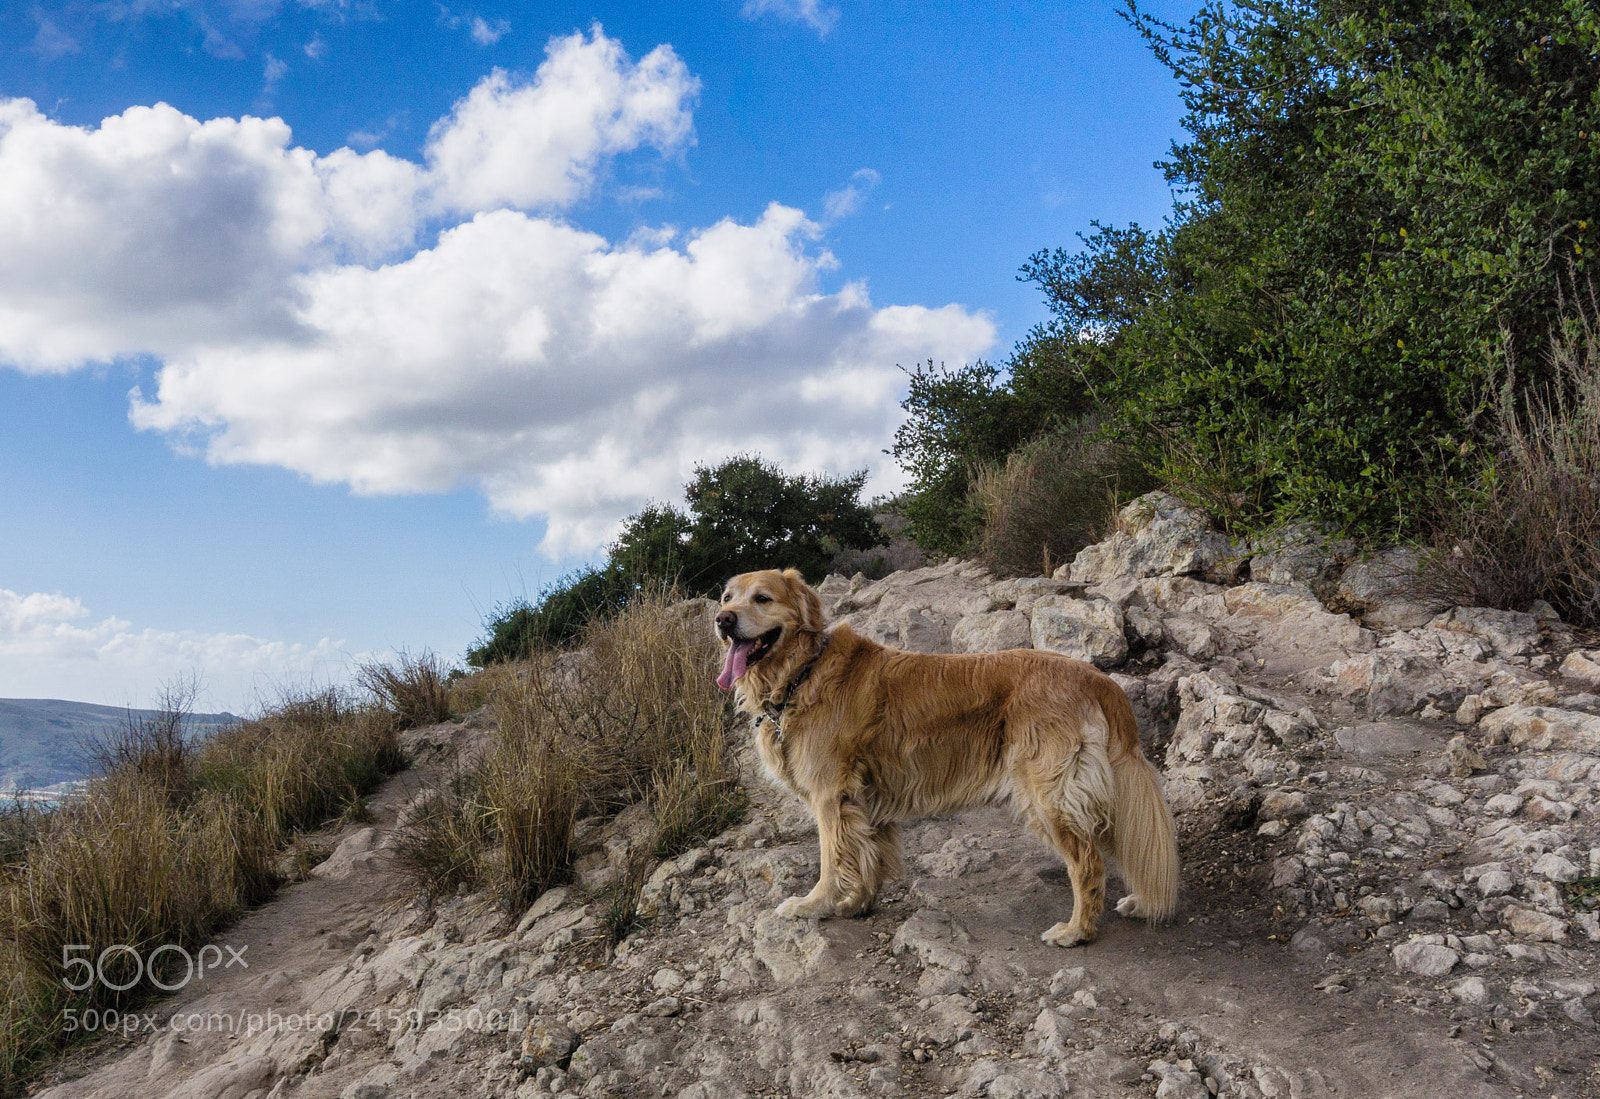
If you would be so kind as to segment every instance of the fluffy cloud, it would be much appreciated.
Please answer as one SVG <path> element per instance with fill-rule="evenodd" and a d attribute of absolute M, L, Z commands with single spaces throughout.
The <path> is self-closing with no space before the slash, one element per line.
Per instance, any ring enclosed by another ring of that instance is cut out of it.
<path fill-rule="evenodd" d="M 80 600 L 60 594 L 34 593 L 24 595 L 0 587 L 0 697 L 67 697 L 113 705 L 149 703 L 154 687 L 203 669 L 204 705 L 242 711 L 282 687 L 345 679 L 353 656 L 328 639 L 310 646 L 265 640 L 244 635 L 138 629 L 118 618 L 95 619 Z"/>
<path fill-rule="evenodd" d="M 899 362 L 976 356 L 994 340 L 991 321 L 955 305 L 875 307 L 860 284 L 823 294 L 821 276 L 835 264 L 804 212 L 774 204 L 751 224 L 728 219 L 687 234 L 663 227 L 613 243 L 557 216 L 597 187 L 609 158 L 647 146 L 668 155 L 694 140 L 690 107 L 699 85 L 667 45 L 634 62 L 599 30 L 554 41 L 531 80 L 493 72 L 431 130 L 423 163 L 342 148 L 324 158 L 294 145 L 283 121 L 248 118 L 198 122 L 164 105 L 131 109 L 91 130 L 55 125 L 25 100 L 0 101 L 0 358 L 35 372 L 148 353 L 162 362 L 153 394 L 133 393 L 133 422 L 202 446 L 212 461 L 269 463 L 368 493 L 436 491 L 473 483 L 506 515 L 547 518 L 551 554 L 592 550 L 647 499 L 673 496 L 695 463 L 753 450 L 795 469 L 838 472 L 872 466 L 876 491 L 896 485 L 880 454 L 898 418 Z M 444 219 L 428 247 L 418 242 Z"/>
<path fill-rule="evenodd" d="M 587 191 L 602 158 L 648 144 L 664 152 L 680 147 L 692 138 L 692 117 L 687 106 L 700 87 L 670 47 L 660 46 L 633 65 L 619 43 L 597 32 L 589 41 L 577 35 L 554 43 L 532 82 L 521 86 L 499 69 L 477 86 L 431 131 L 427 154 L 436 203 L 449 210 L 468 213 L 500 207 L 553 208 L 566 206 Z"/>

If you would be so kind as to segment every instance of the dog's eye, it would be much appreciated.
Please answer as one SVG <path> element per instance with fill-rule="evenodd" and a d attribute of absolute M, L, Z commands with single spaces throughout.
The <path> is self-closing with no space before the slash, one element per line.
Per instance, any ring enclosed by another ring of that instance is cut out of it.
<path fill-rule="evenodd" d="M 731 598 L 731 593 L 725 592 L 722 596 L 722 602 L 724 603 L 728 602 Z"/>
<path fill-rule="evenodd" d="M 753 601 L 759 604 L 769 603 L 772 601 L 771 597 L 764 594 L 759 594 L 755 596 Z"/>

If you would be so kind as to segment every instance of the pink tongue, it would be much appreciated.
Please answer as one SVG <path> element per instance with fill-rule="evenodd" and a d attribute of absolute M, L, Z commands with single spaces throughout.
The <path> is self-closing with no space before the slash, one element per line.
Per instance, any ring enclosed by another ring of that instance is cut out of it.
<path fill-rule="evenodd" d="M 747 669 L 749 652 L 754 648 L 755 641 L 734 641 L 730 646 L 727 654 L 724 668 L 717 680 L 717 685 L 724 691 L 731 690 L 735 682 L 744 675 Z"/>

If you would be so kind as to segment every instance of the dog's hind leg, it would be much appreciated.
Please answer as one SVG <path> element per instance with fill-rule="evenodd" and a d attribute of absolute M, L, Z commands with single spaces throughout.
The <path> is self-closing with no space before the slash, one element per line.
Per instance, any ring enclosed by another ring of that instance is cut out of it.
<path fill-rule="evenodd" d="M 1105 864 L 1094 840 L 1080 835 L 1057 815 L 1050 812 L 1042 823 L 1041 831 L 1048 829 L 1047 838 L 1067 863 L 1073 891 L 1073 908 L 1069 921 L 1057 923 L 1041 934 L 1042 941 L 1065 947 L 1092 941 L 1095 937 L 1097 922 L 1103 910 L 1106 878 Z"/>
<path fill-rule="evenodd" d="M 1013 793 L 1023 803 L 1030 826 L 1067 864 L 1074 894 L 1073 909 L 1068 921 L 1056 924 L 1040 935 L 1043 940 L 1063 947 L 1093 940 L 1104 903 L 1106 871 L 1099 844 L 1111 837 L 1115 783 L 1106 750 L 1106 724 L 1095 709 L 1075 729 L 1040 725 L 1028 739 L 1037 746 L 1035 753 L 1014 763 L 1012 773 Z"/>

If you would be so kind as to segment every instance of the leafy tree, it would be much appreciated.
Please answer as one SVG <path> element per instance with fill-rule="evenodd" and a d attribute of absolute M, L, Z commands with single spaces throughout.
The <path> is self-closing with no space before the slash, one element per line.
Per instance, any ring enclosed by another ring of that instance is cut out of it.
<path fill-rule="evenodd" d="M 612 614 L 650 586 L 671 582 L 694 594 L 713 594 L 730 575 L 764 567 L 797 567 L 809 579 L 820 580 L 831 557 L 842 549 L 867 549 L 883 543 L 883 534 L 859 496 L 867 475 L 864 471 L 845 477 L 788 476 L 777 466 L 752 455 L 731 458 L 714 467 L 697 466 L 693 480 L 685 487 L 687 512 L 669 504 L 652 503 L 626 521 L 603 566 L 580 569 L 542 590 L 536 602 L 521 600 L 497 607 L 486 624 L 488 636 L 466 656 L 473 666 L 526 657 L 538 648 L 574 644 L 592 619 Z"/>
<path fill-rule="evenodd" d="M 1190 140 L 1176 145 L 1163 167 L 1182 197 L 1159 247 L 1162 268 L 1155 293 L 1126 312 L 1082 295 L 1085 316 L 1120 323 L 1124 341 L 1109 388 L 1125 417 L 1162 440 L 1167 475 L 1264 512 L 1308 512 L 1369 529 L 1403 528 L 1427 508 L 1431 483 L 1461 476 L 1479 429 L 1471 413 L 1504 348 L 1538 350 L 1557 320 L 1564 288 L 1589 278 L 1588 241 L 1600 202 L 1600 12 L 1590 0 L 1401 0 L 1355 6 L 1343 0 L 1232 3 L 1212 0 L 1185 27 L 1170 26 L 1130 8 L 1130 19 L 1182 83 Z M 1544 364 L 1532 352 L 1513 364 L 1519 385 L 1541 376 Z"/>
<path fill-rule="evenodd" d="M 1173 26 L 1128 7 L 1129 20 L 1182 83 L 1188 135 L 1161 165 L 1179 195 L 1172 217 L 1160 233 L 1096 226 L 1080 249 L 1037 252 L 1022 270 L 1044 293 L 1053 317 L 1021 342 L 1003 374 L 983 364 L 913 378 L 906 423 L 893 451 L 914 478 L 906 508 L 928 548 L 959 549 L 972 530 L 969 472 L 1098 404 L 1122 436 L 1141 445 L 1166 479 L 1247 520 L 1311 514 L 1368 532 L 1407 530 L 1443 497 L 1440 488 L 1472 477 L 1494 425 L 1486 396 L 1502 376 L 1523 392 L 1551 380 L 1542 351 L 1568 300 L 1593 279 L 1592 238 L 1600 216 L 1600 9 L 1590 0 L 1209 0 L 1187 25 Z"/>
<path fill-rule="evenodd" d="M 733 457 L 714 467 L 697 466 L 693 480 L 685 487 L 687 515 L 668 505 L 654 505 L 629 520 L 611 552 L 612 560 L 633 576 L 674 580 L 690 591 L 710 593 L 718 590 L 729 575 L 760 568 L 794 567 L 815 581 L 825 574 L 829 559 L 842 548 L 867 549 L 885 541 L 876 523 L 858 497 L 866 479 L 865 470 L 843 478 L 786 475 L 776 465 L 751 455 Z"/>
<path fill-rule="evenodd" d="M 1123 329 L 1151 295 L 1159 277 L 1158 240 L 1136 226 L 1122 230 L 1097 225 L 1079 253 L 1040 251 L 1025 263 L 1019 278 L 1039 284 L 1054 317 L 1020 342 L 1003 368 L 981 360 L 955 369 L 921 363 L 909 373 L 908 396 L 902 404 L 909 416 L 897 430 L 891 453 L 912 478 L 910 487 L 897 503 L 920 547 L 935 554 L 959 554 L 972 551 L 984 511 L 971 493 L 978 471 L 998 465 L 1022 446 L 1076 425 L 1103 406 L 1103 391 L 1114 375 L 1112 364 L 1123 343 Z"/>

